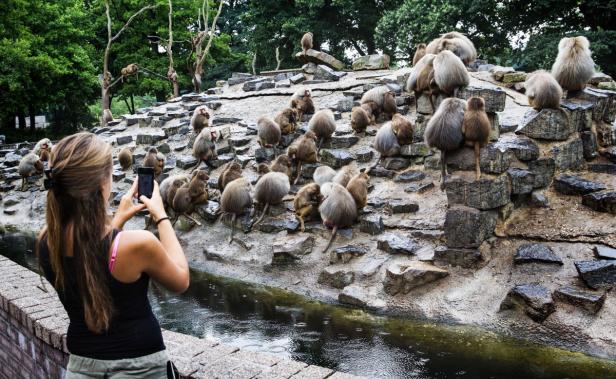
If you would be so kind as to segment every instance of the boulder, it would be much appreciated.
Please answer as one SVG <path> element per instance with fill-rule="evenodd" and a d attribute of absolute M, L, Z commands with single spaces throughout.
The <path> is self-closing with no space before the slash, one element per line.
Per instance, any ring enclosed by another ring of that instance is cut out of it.
<path fill-rule="evenodd" d="M 317 65 L 314 63 L 310 62 L 305 64 L 302 66 L 302 71 L 307 74 L 314 74 L 314 73 L 316 70 Z"/>
<path fill-rule="evenodd" d="M 554 144 L 551 150 L 554 160 L 556 169 L 563 171 L 568 170 L 575 170 L 581 168 L 584 163 L 584 158 L 583 145 L 582 141 L 579 137 L 575 136 L 576 137 L 566 142 Z"/>
<path fill-rule="evenodd" d="M 116 141 L 117 145 L 122 145 L 130 143 L 133 141 L 133 137 L 130 135 L 123 135 L 125 136 L 120 136 L 116 137 Z"/>
<path fill-rule="evenodd" d="M 592 113 L 592 117 L 594 121 L 604 121 L 610 123 L 614 121 L 615 111 L 614 96 L 616 92 L 587 87 L 575 96 L 577 99 L 584 100 L 592 103 L 594 106 Z"/>
<path fill-rule="evenodd" d="M 369 175 L 373 177 L 389 178 L 393 178 L 396 173 L 394 171 L 386 169 L 379 165 L 375 167 L 370 170 Z"/>
<path fill-rule="evenodd" d="M 390 199 L 384 207 L 389 210 L 392 214 L 407 213 L 416 213 L 419 209 L 419 204 L 403 199 Z"/>
<path fill-rule="evenodd" d="M 391 254 L 402 254 L 411 255 L 415 253 L 420 247 L 415 241 L 409 238 L 403 237 L 397 234 L 393 233 L 387 233 L 380 236 L 377 240 L 377 248 Z"/>
<path fill-rule="evenodd" d="M 592 160 L 598 156 L 598 145 L 596 133 L 593 131 L 585 131 L 580 133 L 580 138 L 582 142 L 583 151 L 583 155 L 584 159 L 588 160 Z"/>
<path fill-rule="evenodd" d="M 539 157 L 539 149 L 536 143 L 531 139 L 524 136 L 513 134 L 508 134 L 503 136 L 496 142 L 491 145 L 496 149 L 500 151 L 512 151 L 517 159 L 525 162 L 535 160 Z"/>
<path fill-rule="evenodd" d="M 537 111 L 531 108 L 527 111 L 516 132 L 532 138 L 544 140 L 566 140 L 575 130 L 575 129 L 565 113 L 562 109 L 544 109 Z"/>
<path fill-rule="evenodd" d="M 462 176 L 456 175 L 451 175 L 444 181 L 444 188 L 447 194 L 448 204 L 460 204 L 483 210 L 493 209 L 505 205 L 510 201 L 511 189 L 507 174 L 494 177 L 483 175 L 480 180 L 475 180 L 475 176 L 466 175 Z"/>
<path fill-rule="evenodd" d="M 616 146 L 611 146 L 613 147 L 606 148 L 602 150 L 601 155 L 603 156 L 612 162 L 616 163 Z"/>
<path fill-rule="evenodd" d="M 348 245 L 339 247 L 330 251 L 330 264 L 343 263 L 348 263 L 352 258 L 357 257 L 364 256 L 368 251 L 367 249 L 361 246 L 353 245 Z"/>
<path fill-rule="evenodd" d="M 605 147 L 616 145 L 616 124 L 602 123 L 600 122 L 595 124 L 596 128 L 598 142 L 600 146 Z"/>
<path fill-rule="evenodd" d="M 553 179 L 555 180 L 553 182 L 554 189 L 558 192 L 562 194 L 569 195 L 583 195 L 594 192 L 595 192 L 607 189 L 603 184 L 584 179 L 580 177 L 571 175 L 561 175 Z"/>
<path fill-rule="evenodd" d="M 396 182 L 404 183 L 413 182 L 417 182 L 422 180 L 425 179 L 426 175 L 423 171 L 415 170 L 409 170 L 401 173 L 396 176 L 394 180 Z"/>
<path fill-rule="evenodd" d="M 480 165 L 482 173 L 495 174 L 500 174 L 506 171 L 510 166 L 514 158 L 514 154 L 511 150 L 500 148 L 493 144 L 489 144 L 480 150 Z M 447 154 L 447 167 L 454 170 L 475 171 L 475 161 L 473 148 L 464 147 Z"/>
<path fill-rule="evenodd" d="M 520 284 L 511 289 L 501 304 L 500 310 L 517 309 L 522 311 L 535 321 L 542 322 L 551 314 L 556 310 L 556 308 L 550 292 L 547 288 L 538 284 Z"/>
<path fill-rule="evenodd" d="M 345 97 L 339 101 L 336 108 L 336 109 L 341 112 L 350 112 L 352 109 L 354 105 L 354 101 L 352 97 Z"/>
<path fill-rule="evenodd" d="M 553 252 L 553 250 L 548 246 L 538 243 L 533 244 L 524 244 L 519 246 L 514 257 L 514 263 L 518 264 L 529 263 L 545 263 L 562 265 L 563 263 L 561 258 Z"/>
<path fill-rule="evenodd" d="M 210 222 L 216 222 L 219 216 L 220 206 L 219 202 L 209 201 L 205 204 L 197 206 L 195 210 L 199 217 L 204 220 Z"/>
<path fill-rule="evenodd" d="M 253 75 L 248 73 L 240 73 L 234 72 L 231 77 L 227 80 L 228 85 L 230 86 L 243 83 L 247 81 L 252 80 L 256 78 L 257 77 Z"/>
<path fill-rule="evenodd" d="M 502 80 L 504 75 L 508 73 L 512 73 L 515 72 L 514 68 L 512 67 L 494 66 L 489 69 L 489 71 L 492 75 L 492 76 L 495 80 L 500 81 Z"/>
<path fill-rule="evenodd" d="M 178 156 L 176 160 L 176 166 L 179 168 L 184 170 L 191 167 L 195 166 L 198 162 L 197 159 L 192 156 Z"/>
<path fill-rule="evenodd" d="M 463 88 L 457 93 L 457 97 L 466 100 L 472 97 L 477 96 L 482 97 L 485 102 L 485 111 L 488 113 L 501 112 L 505 109 L 506 93 L 502 88 L 487 84 L 485 87 L 469 86 Z"/>
<path fill-rule="evenodd" d="M 275 86 L 274 79 L 269 77 L 262 77 L 260 78 L 251 80 L 244 82 L 243 86 L 242 87 L 243 91 L 247 92 L 260 90 L 261 89 L 270 88 L 274 88 Z M 264 85 L 265 83 L 268 83 L 264 86 Z M 267 88 L 268 85 L 272 85 L 268 87 Z"/>
<path fill-rule="evenodd" d="M 349 164 L 354 160 L 354 156 L 346 150 L 338 149 L 321 149 L 320 154 L 321 159 L 321 163 L 328 165 L 333 168 L 337 169 Z"/>
<path fill-rule="evenodd" d="M 596 163 L 591 163 L 587 164 L 587 167 L 589 171 L 599 173 L 604 173 L 614 175 L 616 175 L 616 164 L 608 163 L 598 162 Z"/>
<path fill-rule="evenodd" d="M 448 271 L 437 267 L 428 263 L 419 261 L 410 261 L 403 263 L 393 263 L 389 265 L 386 270 L 386 276 L 384 282 L 384 291 L 388 294 L 393 296 L 401 292 L 405 294 L 409 292 L 414 288 L 437 281 L 449 275 Z"/>
<path fill-rule="evenodd" d="M 592 114 L 594 106 L 592 102 L 568 99 L 561 101 L 561 107 L 567 110 L 569 115 L 570 120 L 575 130 L 580 131 L 578 132 L 591 130 L 592 124 Z"/>
<path fill-rule="evenodd" d="M 144 134 L 137 134 L 136 139 L 136 143 L 139 145 L 152 145 L 156 144 L 156 142 L 160 141 L 166 138 L 166 137 L 165 133 L 161 130 L 156 130 L 152 132 L 147 134 L 143 133 Z"/>
<path fill-rule="evenodd" d="M 335 71 L 329 67 L 325 65 L 317 65 L 314 75 L 314 80 L 335 81 L 339 81 L 341 77 L 345 76 L 347 72 Z"/>
<path fill-rule="evenodd" d="M 361 70 L 373 70 L 388 69 L 390 62 L 390 57 L 386 54 L 371 54 L 373 55 L 362 56 L 354 61 L 353 61 L 352 65 L 352 69 L 356 71 Z"/>
<path fill-rule="evenodd" d="M 594 252 L 597 258 L 602 259 L 616 259 L 616 249 L 603 245 L 598 245 L 593 247 Z"/>
<path fill-rule="evenodd" d="M 417 142 L 407 145 L 401 146 L 400 151 L 400 155 L 407 157 L 423 157 L 431 155 L 432 153 L 430 149 L 425 142 Z"/>
<path fill-rule="evenodd" d="M 268 162 L 273 160 L 275 156 L 275 152 L 273 148 L 266 148 L 260 147 L 255 150 L 255 159 L 257 163 Z"/>
<path fill-rule="evenodd" d="M 450 248 L 446 246 L 439 246 L 434 251 L 434 258 L 435 263 L 443 265 L 459 266 L 465 268 L 472 268 L 477 266 L 484 259 L 480 251 L 476 249 Z"/>
<path fill-rule="evenodd" d="M 600 310 L 604 303 L 606 298 L 605 292 L 601 293 L 597 293 L 584 290 L 570 286 L 566 286 L 556 290 L 552 296 L 558 301 L 564 302 L 575 306 L 581 308 L 591 314 L 595 314 Z"/>
<path fill-rule="evenodd" d="M 385 229 L 383 222 L 382 216 L 378 214 L 364 214 L 359 219 L 360 227 L 360 231 L 371 235 L 375 235 L 383 233 Z"/>
<path fill-rule="evenodd" d="M 368 146 L 362 146 L 358 148 L 353 150 L 352 152 L 355 156 L 357 161 L 363 163 L 368 162 L 372 160 L 374 156 L 374 150 Z"/>
<path fill-rule="evenodd" d="M 510 168 L 507 172 L 511 182 L 511 194 L 516 195 L 524 194 L 528 194 L 532 192 L 534 187 L 535 178 L 533 173 L 527 170 L 516 168 Z"/>
<path fill-rule="evenodd" d="M 282 231 L 286 231 L 292 233 L 299 229 L 299 222 L 295 216 L 286 212 L 285 214 L 276 217 L 266 216 L 261 223 L 256 226 L 256 229 L 264 233 L 277 233 Z"/>
<path fill-rule="evenodd" d="M 491 211 L 483 211 L 465 206 L 459 205 L 453 205 L 447 210 L 444 227 L 446 243 L 448 247 L 463 248 L 476 248 L 480 246 L 482 242 L 489 238 L 493 235 L 496 224 L 497 216 L 497 212 Z"/>
<path fill-rule="evenodd" d="M 381 164 L 385 169 L 392 170 L 396 171 L 401 170 L 408 168 L 410 164 L 410 160 L 406 158 L 400 157 L 388 157 L 382 159 Z"/>
<path fill-rule="evenodd" d="M 611 191 L 602 191 L 594 192 L 584 195 L 582 199 L 582 204 L 596 211 L 609 213 L 616 214 L 616 191 Z"/>
<path fill-rule="evenodd" d="M 574 263 L 580 277 L 584 281 L 586 285 L 593 289 L 610 288 L 616 283 L 616 260 L 595 260 L 591 261 L 577 261 Z"/>
<path fill-rule="evenodd" d="M 330 286 L 336 288 L 341 289 L 353 283 L 354 279 L 354 272 L 346 267 L 332 266 L 328 266 L 323 269 L 319 275 L 318 279 L 318 283 Z"/>
<path fill-rule="evenodd" d="M 528 162 L 528 166 L 529 170 L 535 175 L 535 179 L 534 188 L 540 188 L 548 186 L 552 181 L 554 175 L 555 169 L 555 164 L 554 159 L 550 158 L 542 158 L 534 161 Z"/>
<path fill-rule="evenodd" d="M 434 183 L 432 182 L 425 182 L 421 183 L 411 183 L 409 186 L 405 187 L 404 191 L 408 193 L 416 193 L 421 194 L 426 192 L 434 188 Z"/>
<path fill-rule="evenodd" d="M 514 83 L 523 82 L 526 80 L 527 74 L 524 72 L 519 72 L 515 71 L 517 72 L 510 72 L 504 73 L 503 77 L 502 77 L 501 81 L 506 84 L 510 84 Z"/>
<path fill-rule="evenodd" d="M 294 75 L 289 78 L 290 83 L 294 84 L 298 84 L 306 80 L 306 76 L 302 73 L 297 73 L 299 74 Z"/>
<path fill-rule="evenodd" d="M 332 56 L 326 53 L 312 49 L 308 49 L 305 54 L 303 52 L 299 52 L 296 54 L 296 58 L 307 63 L 310 62 L 314 63 L 318 65 L 326 65 L 333 69 L 338 70 L 343 70 L 345 67 L 344 63 L 338 60 Z"/>

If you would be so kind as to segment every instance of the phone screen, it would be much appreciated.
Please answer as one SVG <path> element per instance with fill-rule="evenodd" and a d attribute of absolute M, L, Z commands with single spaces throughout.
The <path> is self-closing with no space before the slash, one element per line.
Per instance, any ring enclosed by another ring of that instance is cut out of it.
<path fill-rule="evenodd" d="M 150 167 L 139 167 L 138 170 L 138 199 L 142 195 L 147 196 L 145 197 L 151 198 L 153 193 L 154 185 L 154 169 Z"/>

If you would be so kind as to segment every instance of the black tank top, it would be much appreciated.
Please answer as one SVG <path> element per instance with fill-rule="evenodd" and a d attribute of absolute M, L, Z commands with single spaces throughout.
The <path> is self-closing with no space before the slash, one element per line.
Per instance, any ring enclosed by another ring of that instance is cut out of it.
<path fill-rule="evenodd" d="M 64 257 L 65 281 L 65 289 L 57 292 L 70 320 L 67 335 L 67 346 L 70 353 L 89 358 L 105 360 L 113 360 L 139 357 L 155 353 L 165 349 L 159 324 L 152 312 L 147 294 L 150 278 L 146 273 L 142 273 L 141 277 L 135 282 L 128 284 L 116 280 L 109 271 L 105 269 L 105 274 L 114 306 L 114 314 L 108 330 L 98 334 L 91 332 L 86 326 L 83 306 L 77 286 L 74 263 L 72 257 Z M 46 237 L 39 242 L 40 260 L 45 276 L 52 285 L 56 279 L 51 267 Z M 110 243 L 116 236 L 119 231 L 113 230 L 111 239 L 105 238 L 105 252 L 109 251 Z"/>

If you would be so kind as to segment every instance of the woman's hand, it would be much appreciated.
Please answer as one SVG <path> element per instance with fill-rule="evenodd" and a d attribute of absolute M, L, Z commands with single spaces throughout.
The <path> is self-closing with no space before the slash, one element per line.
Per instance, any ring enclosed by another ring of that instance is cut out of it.
<path fill-rule="evenodd" d="M 135 198 L 137 194 L 138 183 L 136 179 L 131 188 L 122 197 L 120 203 L 112 221 L 112 226 L 115 228 L 122 229 L 125 223 L 130 219 L 137 213 L 145 208 L 147 206 L 144 204 L 137 204 L 133 203 L 133 198 Z"/>
<path fill-rule="evenodd" d="M 151 198 L 148 198 L 143 195 L 140 197 L 140 201 L 146 206 L 149 211 L 155 222 L 160 219 L 167 216 L 160 193 L 158 183 L 154 180 L 154 186 Z"/>

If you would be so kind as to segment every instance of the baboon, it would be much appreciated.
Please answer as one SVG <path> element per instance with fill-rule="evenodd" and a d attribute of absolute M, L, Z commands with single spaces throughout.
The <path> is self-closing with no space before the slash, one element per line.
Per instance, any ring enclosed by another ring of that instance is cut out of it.
<path fill-rule="evenodd" d="M 232 181 L 241 177 L 242 175 L 242 169 L 240 164 L 236 161 L 232 161 L 227 163 L 223 169 L 218 179 L 218 188 L 221 192 L 225 190 L 226 185 Z"/>
<path fill-rule="evenodd" d="M 314 182 L 320 186 L 328 182 L 331 182 L 336 175 L 336 171 L 330 167 L 325 165 L 323 165 L 316 168 L 313 174 L 313 178 Z"/>
<path fill-rule="evenodd" d="M 392 129 L 392 123 L 388 122 L 381 127 L 378 131 L 375 138 L 373 146 L 376 151 L 379 152 L 379 157 L 377 161 L 373 167 L 378 166 L 381 161 L 384 157 L 389 157 L 394 156 L 398 154 L 400 150 L 400 146 L 394 133 Z"/>
<path fill-rule="evenodd" d="M 349 182 L 352 178 L 358 174 L 357 168 L 353 165 L 346 165 L 340 169 L 332 179 L 331 182 L 334 183 L 339 184 L 345 188 Z"/>
<path fill-rule="evenodd" d="M 556 109 L 560 109 L 560 102 L 563 92 L 560 86 L 554 77 L 548 72 L 544 70 L 538 70 L 528 76 L 525 83 L 525 93 L 527 96 L 529 104 L 534 109 L 539 110 L 547 108 Z"/>
<path fill-rule="evenodd" d="M 160 183 L 159 189 L 165 208 L 170 207 L 172 210 L 173 204 L 173 200 L 178 189 L 184 184 L 189 183 L 190 179 L 189 175 L 183 174 L 169 176 Z"/>
<path fill-rule="evenodd" d="M 254 222 L 253 226 L 258 225 L 263 220 L 264 216 L 268 213 L 270 205 L 280 204 L 285 196 L 289 193 L 290 187 L 289 178 L 286 174 L 278 172 L 269 172 L 262 176 L 257 182 L 255 186 L 254 196 L 256 201 L 263 206 L 263 210 L 261 216 Z"/>
<path fill-rule="evenodd" d="M 208 128 L 202 130 L 196 138 L 193 147 L 193 155 L 198 161 L 194 168 L 192 170 L 196 170 L 200 166 L 201 162 L 206 162 L 206 165 L 209 161 L 217 158 L 216 147 L 214 142 L 216 139 L 216 132 Z"/>
<path fill-rule="evenodd" d="M 387 85 L 381 85 L 373 88 L 364 93 L 360 101 L 361 104 L 372 102 L 376 103 L 377 109 L 377 113 L 373 113 L 376 119 L 381 112 L 387 113 L 390 117 L 397 109 L 395 102 L 395 95 Z"/>
<path fill-rule="evenodd" d="M 174 212 L 175 216 L 172 225 L 175 225 L 180 216 L 184 216 L 199 226 L 203 225 L 199 221 L 193 218 L 190 214 L 193 213 L 195 204 L 194 204 L 190 194 L 189 184 L 185 184 L 178 188 L 173 199 L 172 205 Z"/>
<path fill-rule="evenodd" d="M 195 133 L 198 134 L 203 130 L 201 129 L 207 128 L 209 125 L 210 114 L 207 110 L 206 106 L 200 106 L 195 109 L 191 118 L 191 126 Z"/>
<path fill-rule="evenodd" d="M 266 148 L 274 148 L 279 144 L 281 137 L 281 130 L 279 125 L 270 118 L 265 116 L 258 119 L 257 123 L 258 137 L 258 141 L 260 145 Z"/>
<path fill-rule="evenodd" d="M 413 142 L 414 132 L 414 126 L 412 122 L 400 114 L 396 113 L 392 118 L 391 125 L 392 131 L 396 138 L 399 145 L 408 145 Z"/>
<path fill-rule="evenodd" d="M 450 32 L 444 34 L 430 42 L 426 48 L 427 53 L 437 54 L 445 50 L 450 51 L 460 58 L 464 65 L 468 65 L 477 59 L 477 53 L 474 44 L 464 35 L 458 32 Z"/>
<path fill-rule="evenodd" d="M 128 76 L 137 75 L 137 80 L 138 78 L 138 74 L 139 68 L 137 64 L 130 64 L 125 67 L 121 69 L 121 73 L 122 81 Z"/>
<path fill-rule="evenodd" d="M 292 175 L 292 163 L 290 158 L 286 154 L 282 154 L 273 161 L 269 167 L 269 172 L 277 172 L 284 173 L 289 179 Z"/>
<path fill-rule="evenodd" d="M 123 170 L 127 170 L 132 166 L 133 162 L 132 150 L 129 147 L 125 147 L 120 151 L 118 155 L 118 159 L 119 163 Z"/>
<path fill-rule="evenodd" d="M 207 188 L 207 181 L 209 180 L 209 176 L 205 170 L 199 170 L 194 172 L 192 177 L 188 185 L 190 198 L 193 205 L 198 205 L 205 204 L 209 200 L 209 196 Z"/>
<path fill-rule="evenodd" d="M 312 49 L 313 45 L 313 33 L 311 32 L 306 32 L 301 39 L 301 43 L 303 54 L 306 55 L 307 50 Z"/>
<path fill-rule="evenodd" d="M 383 111 L 387 116 L 387 118 L 391 120 L 392 116 L 397 113 L 397 106 L 395 98 L 395 94 L 394 92 L 390 90 L 384 94 Z"/>
<path fill-rule="evenodd" d="M 282 134 L 286 135 L 292 133 L 296 130 L 297 124 L 299 120 L 299 114 L 297 109 L 293 108 L 286 108 L 278 114 L 273 120 L 279 125 Z"/>
<path fill-rule="evenodd" d="M 367 126 L 371 123 L 370 116 L 363 107 L 356 107 L 358 106 L 352 108 L 351 115 L 351 126 L 353 130 L 357 133 L 362 133 L 366 131 Z"/>
<path fill-rule="evenodd" d="M 33 149 L 33 153 L 39 156 L 41 161 L 45 162 L 48 161 L 52 145 L 51 141 L 48 137 L 43 139 L 39 140 Z"/>
<path fill-rule="evenodd" d="M 433 62 L 434 74 L 434 81 L 438 87 L 439 92 L 443 92 L 448 96 L 456 96 L 457 92 L 460 87 L 469 86 L 470 78 L 467 70 L 460 58 L 452 52 L 448 50 L 443 50 L 435 57 Z"/>
<path fill-rule="evenodd" d="M 420 43 L 417 47 L 417 48 L 414 54 L 412 62 L 412 65 L 415 66 L 418 61 L 426 54 L 426 44 L 424 43 Z"/>
<path fill-rule="evenodd" d="M 164 165 L 164 161 L 162 165 L 159 159 L 159 152 L 155 147 L 151 147 L 145 157 L 142 166 L 145 167 L 150 167 L 154 169 L 155 177 L 158 177 L 162 172 Z"/>
<path fill-rule="evenodd" d="M 317 155 L 316 136 L 313 131 L 309 130 L 299 138 L 288 148 L 287 153 L 288 157 L 293 161 L 296 162 L 297 167 L 296 172 L 296 177 L 294 183 L 296 185 L 301 175 L 301 163 L 317 163 Z"/>
<path fill-rule="evenodd" d="M 33 175 L 42 173 L 44 169 L 44 163 L 40 160 L 39 156 L 33 153 L 29 153 L 22 158 L 18 166 L 18 172 L 22 179 L 21 191 L 25 191 L 27 187 L 27 178 Z"/>
<path fill-rule="evenodd" d="M 569 91 L 578 91 L 584 89 L 587 83 L 594 74 L 594 64 L 589 47 L 589 42 L 587 38 L 583 36 L 567 38 L 561 39 L 558 46 L 559 52 L 553 65 L 551 73 L 563 89 L 568 91 L 567 95 L 569 98 Z"/>
<path fill-rule="evenodd" d="M 423 92 L 428 92 L 428 96 L 434 113 L 435 109 L 433 98 L 433 91 L 439 92 L 434 82 L 434 70 L 433 63 L 436 55 L 428 53 L 420 59 L 412 69 L 406 84 L 406 88 L 407 92 L 413 92 L 415 96 L 416 109 L 417 111 L 417 100 Z"/>
<path fill-rule="evenodd" d="M 360 106 L 363 110 L 364 109 L 369 116 L 370 120 L 370 124 L 375 124 L 376 120 L 375 120 L 377 116 L 381 113 L 379 113 L 379 108 L 378 104 L 373 101 L 366 101 L 365 103 L 361 103 Z"/>
<path fill-rule="evenodd" d="M 490 121 L 485 111 L 485 103 L 482 97 L 471 97 L 467 102 L 467 108 L 464 114 L 462 128 L 462 132 L 466 145 L 474 147 L 476 178 L 478 181 L 481 177 L 480 160 L 480 148 L 486 145 L 489 140 L 491 126 Z"/>
<path fill-rule="evenodd" d="M 443 183 L 447 175 L 446 156 L 446 152 L 458 149 L 462 144 L 464 140 L 462 133 L 462 126 L 464 118 L 464 113 L 466 109 L 466 101 L 455 98 L 446 98 L 440 105 L 436 112 L 430 119 L 425 131 L 425 141 L 428 146 L 436 148 L 441 151 L 441 179 Z"/>
<path fill-rule="evenodd" d="M 259 163 L 256 168 L 256 171 L 259 176 L 259 178 L 265 174 L 271 172 L 269 165 L 265 163 Z"/>
<path fill-rule="evenodd" d="M 351 194 L 342 186 L 333 182 L 328 191 L 324 194 L 325 198 L 319 207 L 319 212 L 325 226 L 332 229 L 331 237 L 322 253 L 326 253 L 334 240 L 339 228 L 349 227 L 353 224 L 357 217 L 357 206 Z"/>
<path fill-rule="evenodd" d="M 299 120 L 305 114 L 311 114 L 315 113 L 315 109 L 311 94 L 308 89 L 303 89 L 305 90 L 300 90 L 295 93 L 291 98 L 290 107 L 293 108 L 298 109 L 299 113 Z"/>
<path fill-rule="evenodd" d="M 307 217 L 311 219 L 316 218 L 319 216 L 318 207 L 322 200 L 319 184 L 315 183 L 311 183 L 302 187 L 297 193 L 294 199 L 294 209 L 296 216 L 300 222 L 300 228 L 301 232 L 305 232 L 305 227 L 304 222 Z"/>
<path fill-rule="evenodd" d="M 328 109 L 323 109 L 316 112 L 309 121 L 308 126 L 309 129 L 314 132 L 319 141 L 318 148 L 317 150 L 319 150 L 324 140 L 331 138 L 336 129 L 336 125 L 334 116 L 332 111 Z"/>
<path fill-rule="evenodd" d="M 232 243 L 235 230 L 235 222 L 238 216 L 240 216 L 246 212 L 246 210 L 250 208 L 252 203 L 252 199 L 250 193 L 251 187 L 249 182 L 243 177 L 241 177 L 230 182 L 226 185 L 221 197 L 220 203 L 221 215 L 223 216 L 232 215 L 231 224 L 231 235 L 230 233 L 229 243 Z"/>
<path fill-rule="evenodd" d="M 347 191 L 350 193 L 354 200 L 358 210 L 362 209 L 366 206 L 368 193 L 369 179 L 368 173 L 364 171 L 357 174 L 350 180 L 346 186 Z"/>

